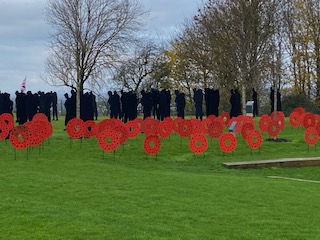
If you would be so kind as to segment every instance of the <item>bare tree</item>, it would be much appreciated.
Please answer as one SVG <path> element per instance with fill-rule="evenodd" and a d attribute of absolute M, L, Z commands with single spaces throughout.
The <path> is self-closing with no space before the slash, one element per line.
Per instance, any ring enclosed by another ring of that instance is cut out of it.
<path fill-rule="evenodd" d="M 49 0 L 46 10 L 47 21 L 52 27 L 52 31 L 50 35 L 50 53 L 46 65 L 46 69 L 47 75 L 45 80 L 54 85 L 61 85 L 68 86 L 76 90 L 77 94 L 77 116 L 80 116 L 80 94 L 83 90 L 86 82 L 95 81 L 103 78 L 106 69 L 110 68 L 116 63 L 120 56 L 136 39 L 136 35 L 141 28 L 143 20 L 146 14 L 141 5 L 135 0 Z"/>
<path fill-rule="evenodd" d="M 133 52 L 131 56 L 124 60 L 116 69 L 115 75 L 113 80 L 116 84 L 120 88 L 138 93 L 143 89 L 150 89 L 156 80 L 152 79 L 152 74 L 156 71 L 156 67 L 162 55 L 162 50 L 159 46 L 152 42 L 148 42 L 146 43 L 142 43 L 137 45 Z"/>

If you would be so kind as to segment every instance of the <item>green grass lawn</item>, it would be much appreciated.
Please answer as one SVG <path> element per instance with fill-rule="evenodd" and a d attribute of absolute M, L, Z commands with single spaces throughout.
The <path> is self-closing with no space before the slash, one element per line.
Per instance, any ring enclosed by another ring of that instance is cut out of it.
<path fill-rule="evenodd" d="M 35 147 L 28 150 L 15 151 L 7 141 L 0 141 L 0 239 L 219 239 L 320 239 L 320 230 L 318 226 L 320 217 L 320 184 L 268 178 L 267 176 L 275 176 L 290 177 L 320 181 L 320 167 L 288 168 L 274 168 L 242 170 L 227 169 L 222 166 L 223 162 L 271 159 L 293 157 L 304 157 L 319 156 L 320 150 L 315 147 L 308 147 L 304 141 L 302 128 L 293 129 L 288 126 L 278 136 L 292 141 L 282 143 L 264 142 L 260 150 L 251 151 L 239 134 L 238 145 L 234 153 L 224 154 L 219 150 L 217 139 L 209 140 L 209 149 L 205 154 L 195 155 L 189 150 L 188 139 L 181 139 L 175 133 L 168 139 L 163 139 L 160 153 L 156 156 L 146 156 L 142 147 L 144 136 L 129 140 L 114 153 L 102 153 L 95 138 L 69 141 L 62 120 L 52 122 L 55 134 L 40 147 Z"/>

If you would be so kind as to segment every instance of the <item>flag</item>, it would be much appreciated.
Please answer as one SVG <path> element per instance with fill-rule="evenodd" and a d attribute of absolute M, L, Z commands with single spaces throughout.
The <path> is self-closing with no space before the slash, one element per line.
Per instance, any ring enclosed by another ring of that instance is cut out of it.
<path fill-rule="evenodd" d="M 21 92 L 22 93 L 26 93 L 26 77 L 25 77 L 21 84 L 20 88 Z"/>

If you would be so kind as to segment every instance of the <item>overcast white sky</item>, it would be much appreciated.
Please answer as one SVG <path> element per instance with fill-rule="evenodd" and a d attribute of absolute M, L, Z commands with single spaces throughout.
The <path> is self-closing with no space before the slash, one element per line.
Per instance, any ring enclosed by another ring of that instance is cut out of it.
<path fill-rule="evenodd" d="M 59 92 L 62 90 L 46 84 L 41 79 L 40 75 L 44 73 L 44 65 L 47 55 L 47 43 L 49 26 L 46 25 L 43 14 L 46 0 L 0 0 L 0 91 L 13 94 L 17 90 L 19 90 L 22 81 L 26 76 L 27 82 L 25 87 L 33 92 L 40 91 L 55 91 Z M 146 20 L 146 27 L 148 35 L 163 39 L 167 39 L 175 33 L 181 26 L 187 18 L 191 18 L 196 12 L 198 8 L 201 4 L 203 0 L 139 0 L 149 12 L 149 16 Z"/>

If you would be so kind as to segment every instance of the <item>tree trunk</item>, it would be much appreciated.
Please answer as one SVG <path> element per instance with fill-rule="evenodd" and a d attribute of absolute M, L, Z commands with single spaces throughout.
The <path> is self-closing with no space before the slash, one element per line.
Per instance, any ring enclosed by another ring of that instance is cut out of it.
<path fill-rule="evenodd" d="M 242 115 L 246 116 L 246 85 L 244 84 L 242 84 L 242 100 L 241 98 L 242 104 Z"/>
<path fill-rule="evenodd" d="M 316 101 L 319 106 L 320 104 L 320 37 L 319 35 L 319 39 L 315 42 L 315 46 L 316 64 Z M 320 33 L 318 34 L 320 35 Z"/>
<path fill-rule="evenodd" d="M 80 107 L 81 103 L 80 105 L 81 97 L 81 84 L 79 83 L 77 83 L 76 98 L 76 117 L 79 118 L 80 118 Z"/>
<path fill-rule="evenodd" d="M 274 83 L 274 120 L 276 120 L 277 108 L 277 85 L 275 81 Z"/>

